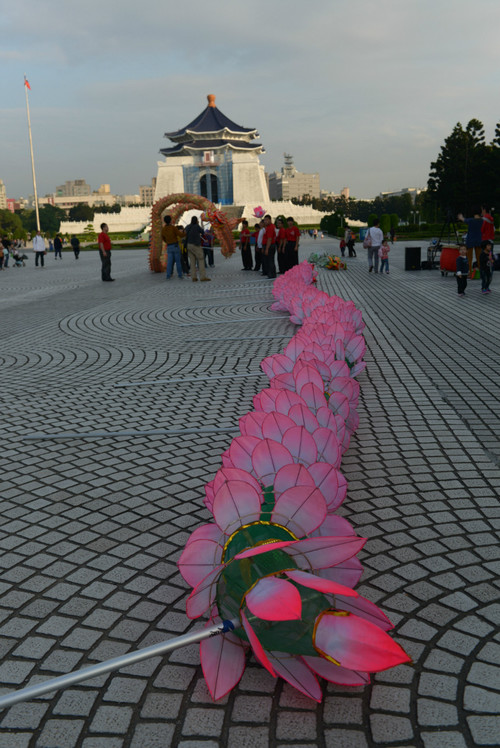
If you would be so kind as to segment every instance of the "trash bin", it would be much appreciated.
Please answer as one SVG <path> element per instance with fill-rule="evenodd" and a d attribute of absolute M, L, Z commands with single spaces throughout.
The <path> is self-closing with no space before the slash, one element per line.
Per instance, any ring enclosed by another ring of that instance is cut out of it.
<path fill-rule="evenodd" d="M 421 270 L 421 247 L 405 247 L 405 271 L 417 270 Z"/>

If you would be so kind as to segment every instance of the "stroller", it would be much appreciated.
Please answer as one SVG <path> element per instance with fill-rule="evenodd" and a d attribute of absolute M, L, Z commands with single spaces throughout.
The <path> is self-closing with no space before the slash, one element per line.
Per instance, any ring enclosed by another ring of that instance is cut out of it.
<path fill-rule="evenodd" d="M 26 254 L 21 254 L 16 248 L 12 253 L 12 257 L 13 263 L 15 267 L 23 267 L 25 266 L 25 262 L 28 258 Z"/>

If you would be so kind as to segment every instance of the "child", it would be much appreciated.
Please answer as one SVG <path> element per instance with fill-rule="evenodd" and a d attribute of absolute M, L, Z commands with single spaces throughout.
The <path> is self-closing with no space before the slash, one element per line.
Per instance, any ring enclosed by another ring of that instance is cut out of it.
<path fill-rule="evenodd" d="M 493 246 L 490 240 L 486 240 L 481 243 L 481 253 L 479 257 L 479 264 L 481 283 L 482 287 L 481 289 L 483 294 L 487 294 L 491 293 L 489 286 L 491 282 L 492 251 Z"/>
<path fill-rule="evenodd" d="M 390 250 L 387 237 L 386 239 L 385 237 L 379 249 L 378 255 L 381 260 L 380 273 L 383 273 L 385 267 L 386 274 L 389 274 L 389 266 L 388 257 Z"/>
<path fill-rule="evenodd" d="M 341 253 L 342 257 L 345 257 L 345 254 L 346 242 L 344 238 L 343 237 L 340 241 L 340 245 L 339 246 Z"/>
<path fill-rule="evenodd" d="M 469 263 L 467 253 L 467 249 L 465 246 L 461 246 L 459 252 L 456 262 L 456 268 L 457 290 L 459 297 L 465 297 L 465 289 L 467 286 L 467 280 L 469 273 Z"/>

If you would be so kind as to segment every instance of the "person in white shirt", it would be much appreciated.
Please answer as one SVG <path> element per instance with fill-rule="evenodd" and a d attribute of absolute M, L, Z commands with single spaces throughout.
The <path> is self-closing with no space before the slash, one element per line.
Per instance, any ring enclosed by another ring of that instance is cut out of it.
<path fill-rule="evenodd" d="M 46 253 L 45 242 L 39 229 L 33 239 L 33 249 L 35 253 L 35 266 L 39 266 L 39 260 L 40 258 L 42 268 L 44 265 L 44 257 Z"/>
<path fill-rule="evenodd" d="M 379 220 L 375 219 L 372 227 L 369 228 L 367 235 L 369 235 L 371 240 L 371 246 L 367 248 L 369 272 L 373 272 L 378 273 L 379 259 L 378 253 L 384 239 L 383 231 L 379 227 Z"/>

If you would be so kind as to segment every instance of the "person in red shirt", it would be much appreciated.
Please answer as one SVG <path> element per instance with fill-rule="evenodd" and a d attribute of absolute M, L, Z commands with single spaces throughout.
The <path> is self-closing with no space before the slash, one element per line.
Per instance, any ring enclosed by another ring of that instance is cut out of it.
<path fill-rule="evenodd" d="M 493 216 L 488 212 L 486 207 L 482 206 L 481 209 L 481 216 L 483 221 L 481 229 L 481 235 L 482 241 L 489 241 L 493 244 L 495 236 L 495 228 L 494 223 Z"/>
<path fill-rule="evenodd" d="M 277 235 L 276 239 L 277 251 L 278 269 L 280 274 L 283 274 L 288 269 L 286 266 L 286 258 L 285 254 L 286 242 L 286 231 L 283 220 L 279 217 L 276 221 L 276 225 Z"/>
<path fill-rule="evenodd" d="M 264 217 L 263 257 L 263 274 L 272 279 L 276 278 L 275 256 L 276 248 L 276 229 L 269 214 Z"/>
<path fill-rule="evenodd" d="M 102 223 L 100 227 L 102 232 L 98 236 L 98 240 L 99 252 L 101 260 L 101 275 L 102 281 L 109 282 L 115 281 L 111 276 L 111 241 L 108 233 L 109 229 L 106 223 Z"/>
<path fill-rule="evenodd" d="M 286 270 L 290 269 L 293 266 L 298 264 L 298 252 L 300 235 L 300 230 L 295 224 L 293 217 L 288 217 L 287 220 L 286 236 L 285 259 L 285 264 Z"/>
<path fill-rule="evenodd" d="M 250 246 L 250 231 L 248 227 L 248 221 L 243 219 L 242 224 L 243 228 L 240 234 L 240 244 L 243 267 L 243 270 L 247 271 L 251 271 L 253 263 L 252 258 L 252 254 Z"/>

